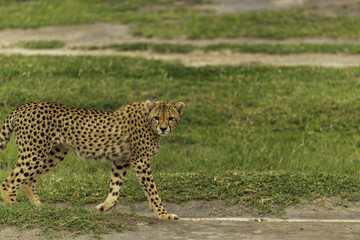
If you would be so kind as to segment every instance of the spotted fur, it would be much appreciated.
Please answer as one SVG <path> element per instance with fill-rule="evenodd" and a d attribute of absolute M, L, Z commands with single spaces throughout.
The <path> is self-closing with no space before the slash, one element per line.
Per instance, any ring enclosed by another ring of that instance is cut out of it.
<path fill-rule="evenodd" d="M 161 202 L 150 168 L 150 161 L 159 149 L 160 138 L 169 134 L 178 124 L 185 105 L 181 102 L 175 104 L 147 101 L 145 102 L 137 102 L 122 107 L 116 111 L 112 112 L 71 107 L 57 103 L 42 102 L 25 104 L 12 111 L 5 120 L 0 132 L 0 153 L 4 150 L 14 130 L 19 154 L 18 160 L 13 171 L 0 187 L 2 197 L 6 203 L 15 203 L 19 187 L 23 187 L 31 203 L 35 205 L 41 205 L 40 200 L 36 192 L 36 182 L 41 175 L 47 172 L 63 160 L 69 150 L 74 151 L 78 156 L 89 159 L 104 159 L 112 161 L 112 167 L 109 193 L 105 201 L 96 207 L 99 212 L 106 212 L 116 204 L 128 168 L 132 166 L 136 172 L 140 183 L 148 198 L 152 210 L 162 219 L 179 219 L 176 215 L 167 213 Z"/>

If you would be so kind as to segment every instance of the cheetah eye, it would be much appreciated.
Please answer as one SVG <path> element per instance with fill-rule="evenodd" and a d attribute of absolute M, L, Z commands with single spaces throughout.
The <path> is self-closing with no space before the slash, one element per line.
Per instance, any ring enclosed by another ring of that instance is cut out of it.
<path fill-rule="evenodd" d="M 169 121 L 172 121 L 174 118 L 175 117 L 169 117 Z"/>
<path fill-rule="evenodd" d="M 158 121 L 159 121 L 159 117 L 157 116 L 155 116 L 154 119 Z"/>

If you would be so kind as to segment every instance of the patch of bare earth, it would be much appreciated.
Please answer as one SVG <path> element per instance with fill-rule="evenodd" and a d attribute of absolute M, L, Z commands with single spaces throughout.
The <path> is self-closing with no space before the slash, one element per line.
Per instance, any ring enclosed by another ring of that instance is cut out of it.
<path fill-rule="evenodd" d="M 359 17 L 360 15 L 360 1 L 358 0 L 354 0 L 336 1 L 332 0 L 334 1 L 324 1 L 320 4 L 315 4 L 310 7 L 306 9 L 305 13 L 309 16 L 331 17 L 348 16 L 355 17 Z"/>
<path fill-rule="evenodd" d="M 360 40 L 346 39 L 327 39 L 321 38 L 273 40 L 248 38 L 187 40 L 183 38 L 171 40 L 166 40 L 154 38 L 142 38 L 134 37 L 130 28 L 124 25 L 109 23 L 98 23 L 68 26 L 52 26 L 35 29 L 11 29 L 0 31 L 0 54 L 49 55 L 116 55 L 178 62 L 188 66 L 223 65 L 264 65 L 285 66 L 306 65 L 334 67 L 360 66 L 360 57 L 356 55 L 326 54 L 301 54 L 279 55 L 236 53 L 229 51 L 220 51 L 206 52 L 198 51 L 187 54 L 162 54 L 150 52 L 122 52 L 114 50 L 102 50 L 90 51 L 75 49 L 73 48 L 84 48 L 94 46 L 104 46 L 112 44 L 117 44 L 143 42 L 181 44 L 190 44 L 202 46 L 219 43 L 250 44 L 293 44 L 308 43 L 331 44 L 341 43 L 360 44 Z M 324 16 L 357 15 L 360 11 L 360 0 L 347 0 L 343 1 L 335 0 L 248 0 L 241 1 L 233 0 L 214 0 L 198 6 L 214 9 L 220 14 L 225 13 L 257 11 L 261 11 L 300 6 L 307 6 L 307 14 Z M 16 44 L 21 41 L 37 41 L 40 40 L 59 40 L 66 43 L 66 47 L 61 49 L 47 50 L 31 50 L 16 48 Z M 187 3 L 179 1 L 175 4 L 182 5 Z M 150 7 L 141 11 L 152 11 Z M 154 8 L 162 8 L 161 5 Z"/>
<path fill-rule="evenodd" d="M 195 7 L 202 9 L 209 10 L 213 10 L 220 14 L 242 13 L 251 12 L 259 12 L 272 10 L 287 9 L 297 7 L 305 7 L 307 15 L 318 16 L 326 16 L 330 17 L 343 16 L 360 16 L 360 0 L 211 0 L 206 3 L 208 4 L 202 4 Z"/>
<path fill-rule="evenodd" d="M 178 214 L 180 217 L 180 221 L 157 220 L 150 210 L 147 201 L 128 204 L 124 203 L 118 205 L 113 211 L 121 214 L 116 214 L 111 218 L 127 223 L 126 228 L 122 233 L 113 232 L 108 234 L 101 235 L 103 240 L 122 239 L 232 239 L 248 239 L 252 240 L 259 239 L 287 239 L 291 240 L 300 239 L 304 240 L 323 239 L 359 239 L 360 229 L 360 223 L 346 223 L 316 222 L 316 220 L 351 220 L 360 218 L 360 207 L 359 203 L 349 203 L 347 207 L 337 206 L 333 204 L 331 200 L 325 202 L 322 200 L 311 205 L 307 204 L 297 207 L 290 207 L 286 209 L 283 219 L 313 219 L 313 222 L 274 222 L 257 220 L 243 221 L 215 220 L 215 218 L 228 217 L 249 218 L 254 216 L 243 210 L 240 205 L 231 205 L 223 201 L 190 201 L 185 203 L 179 204 L 168 202 L 164 203 L 169 212 Z M 0 232 L 0 239 L 17 239 L 21 240 L 38 239 L 45 239 L 52 236 L 58 239 L 74 239 L 78 240 L 91 239 L 90 235 L 76 236 L 69 232 L 61 232 L 44 234 L 40 229 L 24 229 L 20 231 L 13 227 L 5 227 Z M 95 211 L 95 205 L 90 204 L 83 207 L 90 211 Z M 279 219 L 272 215 L 266 215 L 267 219 Z M 193 218 L 208 218 L 200 221 L 190 220 Z M 71 207 L 63 204 L 58 204 L 59 207 Z"/>
<path fill-rule="evenodd" d="M 159 60 L 180 63 L 189 66 L 198 67 L 212 65 L 228 65 L 232 66 L 241 65 L 257 65 L 280 66 L 313 66 L 336 67 L 340 68 L 343 67 L 356 66 L 360 65 L 360 55 L 326 54 L 309 53 L 301 54 L 277 55 L 262 54 L 234 53 L 227 51 L 217 51 L 207 52 L 197 51 L 186 54 L 160 54 L 147 51 L 117 51 L 109 49 L 105 50 L 76 50 L 66 49 L 44 50 L 12 49 L 0 49 L 0 54 L 5 54 L 9 55 L 13 54 L 34 55 L 63 55 L 76 56 L 80 55 L 101 56 L 115 56 L 138 57 L 154 60 Z"/>
<path fill-rule="evenodd" d="M 230 39 L 196 40 L 179 39 L 175 40 L 164 40 L 158 39 L 136 38 L 131 35 L 131 31 L 127 26 L 115 24 L 103 23 L 69 26 L 54 26 L 35 29 L 19 30 L 21 29 L 12 29 L 0 31 L 0 54 L 46 55 L 116 55 L 176 62 L 189 66 L 222 65 L 265 65 L 284 66 L 307 65 L 334 67 L 339 67 L 358 66 L 360 63 L 360 56 L 354 55 L 328 54 L 311 54 L 313 53 L 282 55 L 236 53 L 229 51 L 215 51 L 207 52 L 197 51 L 187 54 L 162 54 L 144 51 L 124 52 L 109 49 L 92 51 L 75 49 L 93 46 L 104 46 L 112 44 L 132 43 L 141 42 L 162 43 L 204 45 L 220 43 L 237 43 L 258 44 L 262 43 L 275 44 L 280 44 L 291 43 L 295 44 L 304 43 L 360 43 L 360 40 L 318 39 L 290 39 L 278 41 L 272 40 L 244 38 Z M 23 41 L 36 41 L 38 40 L 60 40 L 66 43 L 66 48 L 47 50 L 33 50 L 17 48 L 16 43 Z"/>

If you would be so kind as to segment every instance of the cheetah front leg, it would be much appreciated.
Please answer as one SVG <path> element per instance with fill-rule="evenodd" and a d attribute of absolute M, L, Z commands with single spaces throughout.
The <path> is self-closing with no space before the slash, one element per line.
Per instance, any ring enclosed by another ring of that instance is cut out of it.
<path fill-rule="evenodd" d="M 105 201 L 96 207 L 97 211 L 101 213 L 105 213 L 116 205 L 117 202 L 119 197 L 121 188 L 126 175 L 126 172 L 130 165 L 126 163 L 113 162 L 112 166 L 112 170 L 110 184 L 110 188 L 109 193 Z"/>
<path fill-rule="evenodd" d="M 154 182 L 150 167 L 146 162 L 138 161 L 134 162 L 132 162 L 132 165 L 136 172 L 139 181 L 142 187 L 146 194 L 150 204 L 150 207 L 158 217 L 160 219 L 173 219 L 178 220 L 179 218 L 177 215 L 173 214 L 168 214 L 164 207 L 163 206 L 159 195 L 156 188 L 155 182 Z"/>
<path fill-rule="evenodd" d="M 24 183 L 22 186 L 30 201 L 33 205 L 37 206 L 41 205 L 41 202 L 39 197 L 36 192 L 36 182 L 26 182 L 28 183 Z"/>

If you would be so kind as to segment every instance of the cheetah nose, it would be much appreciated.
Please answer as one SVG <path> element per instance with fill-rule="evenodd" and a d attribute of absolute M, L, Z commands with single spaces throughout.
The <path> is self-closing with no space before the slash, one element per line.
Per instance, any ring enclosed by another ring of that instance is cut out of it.
<path fill-rule="evenodd" d="M 160 127 L 160 130 L 164 132 L 166 131 L 167 127 Z"/>

